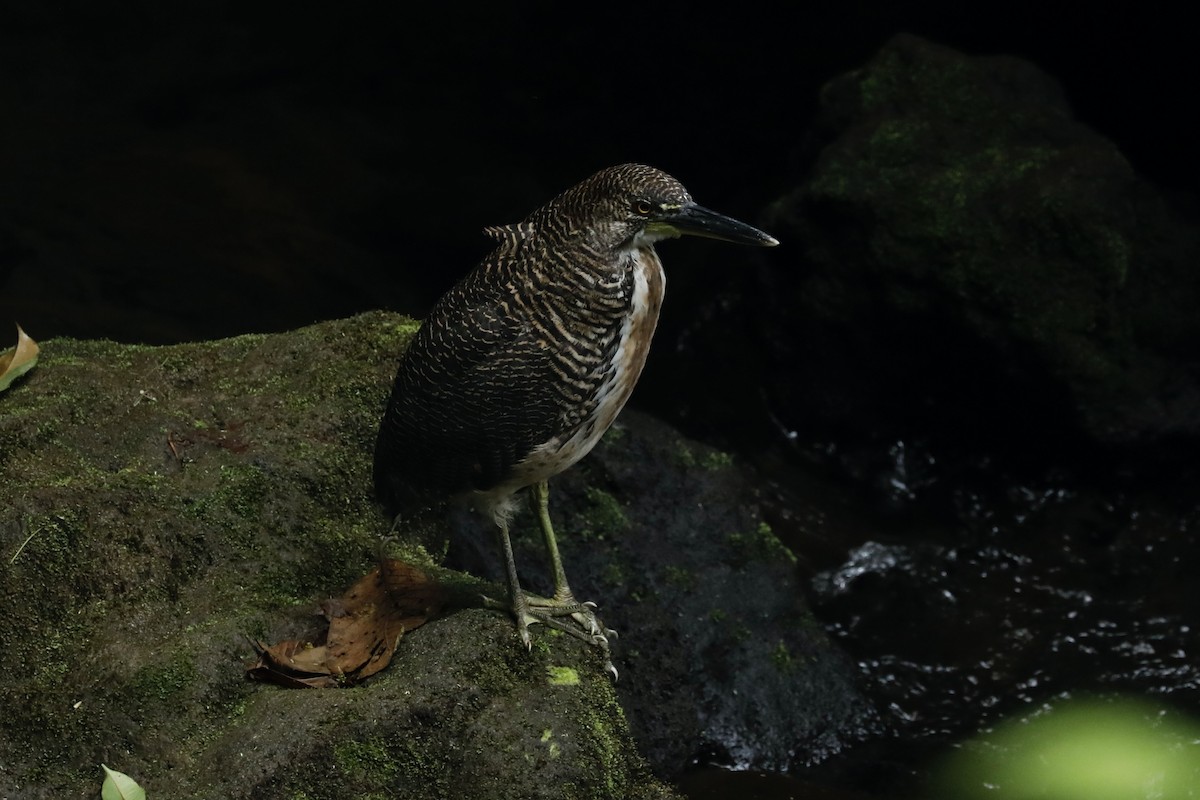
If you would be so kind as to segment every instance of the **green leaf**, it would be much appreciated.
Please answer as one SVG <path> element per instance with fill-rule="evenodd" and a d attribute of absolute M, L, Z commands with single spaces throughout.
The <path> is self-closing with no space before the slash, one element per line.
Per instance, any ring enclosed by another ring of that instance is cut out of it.
<path fill-rule="evenodd" d="M 135 781 L 126 774 L 113 770 L 102 764 L 106 776 L 102 788 L 102 800 L 145 800 L 147 794 Z"/>
<path fill-rule="evenodd" d="M 1074 699 L 1041 705 L 1026 716 L 1009 719 L 951 755 L 942 770 L 946 785 L 936 796 L 967 800 L 1027 800 L 1031 798 L 1054 798 L 1058 800 L 1126 800 L 1130 798 L 1162 798 L 1166 800 L 1200 797 L 1200 724 L 1179 714 L 1143 701 L 1117 698 Z"/>
<path fill-rule="evenodd" d="M 18 341 L 16 347 L 0 352 L 0 393 L 8 388 L 11 383 L 31 369 L 36 364 L 39 351 L 38 345 L 17 325 Z"/>

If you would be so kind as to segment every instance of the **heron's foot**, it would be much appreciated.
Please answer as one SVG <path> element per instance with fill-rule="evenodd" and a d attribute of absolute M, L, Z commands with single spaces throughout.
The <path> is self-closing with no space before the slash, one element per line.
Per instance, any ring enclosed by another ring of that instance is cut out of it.
<path fill-rule="evenodd" d="M 609 640 L 618 636 L 617 632 L 606 627 L 595 612 L 596 604 L 591 602 L 579 602 L 569 595 L 562 597 L 546 598 L 521 592 L 515 602 L 503 602 L 483 595 L 484 607 L 491 609 L 506 611 L 513 616 L 519 637 L 527 649 L 532 647 L 528 627 L 534 624 L 542 624 L 560 631 L 601 649 L 605 659 L 605 668 L 616 681 L 617 673 L 610 656 Z"/>
<path fill-rule="evenodd" d="M 543 623 L 568 633 L 582 640 L 595 645 L 607 644 L 608 639 L 617 637 L 617 632 L 606 627 L 595 612 L 596 604 L 592 602 L 578 602 L 569 593 L 564 596 L 557 596 L 553 598 L 544 598 L 537 596 L 527 596 L 528 612 Z"/>
<path fill-rule="evenodd" d="M 609 640 L 618 637 L 617 632 L 606 627 L 595 612 L 596 604 L 591 602 L 577 602 L 569 591 L 551 598 L 544 598 L 536 596 L 527 597 L 528 613 L 540 623 L 563 632 L 599 648 L 603 654 L 605 670 L 611 674 L 614 681 L 619 677 L 611 658 Z"/>
<path fill-rule="evenodd" d="M 532 640 L 528 629 L 529 625 L 542 621 L 530 613 L 527 598 L 523 592 L 518 592 L 514 598 L 507 602 L 494 599 L 485 595 L 481 596 L 485 608 L 504 611 L 510 614 L 514 619 L 518 637 L 527 650 L 532 650 Z"/>

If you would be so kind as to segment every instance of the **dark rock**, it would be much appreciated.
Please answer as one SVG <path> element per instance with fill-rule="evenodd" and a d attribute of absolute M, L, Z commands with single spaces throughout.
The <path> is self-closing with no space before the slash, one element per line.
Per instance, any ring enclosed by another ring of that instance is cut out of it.
<path fill-rule="evenodd" d="M 1200 277 L 1200 242 L 1163 197 L 1137 175 L 1114 144 L 1074 120 L 1059 85 L 1027 61 L 1008 57 L 969 57 L 914 37 L 898 35 L 866 65 L 826 85 L 818 125 L 819 156 L 801 187 L 775 204 L 765 225 L 792 249 L 780 248 L 768 290 L 768 334 L 776 369 L 769 379 L 775 407 L 791 427 L 834 425 L 860 429 L 939 428 L 944 436 L 1041 447 L 1074 433 L 1103 444 L 1144 443 L 1200 434 Z"/>
<path fill-rule="evenodd" d="M 675 777 L 692 762 L 781 771 L 818 762 L 862 737 L 872 717 L 853 684 L 854 666 L 833 648 L 806 604 L 796 560 L 765 523 L 752 474 L 726 454 L 687 439 L 646 415 L 626 411 L 588 458 L 552 482 L 551 510 L 571 585 L 578 599 L 597 601 L 604 623 L 621 633 L 613 643 L 613 661 L 621 673 L 617 688 L 637 741 L 660 776 Z M 503 574 L 489 522 L 460 525 L 451 550 L 451 563 L 501 581 Z M 514 543 L 523 584 L 545 595 L 553 589 L 533 513 L 524 513 L 514 521 Z"/>

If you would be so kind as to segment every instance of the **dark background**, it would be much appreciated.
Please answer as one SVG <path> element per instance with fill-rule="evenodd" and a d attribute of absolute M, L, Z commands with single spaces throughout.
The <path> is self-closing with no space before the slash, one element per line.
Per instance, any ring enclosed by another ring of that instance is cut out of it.
<path fill-rule="evenodd" d="M 1079 119 L 1116 143 L 1137 170 L 1195 219 L 1195 33 L 1182 10 L 1168 12 L 1152 3 L 857 3 L 835 4 L 566 4 L 249 6 L 227 2 L 25 4 L 0 9 L 0 349 L 11 319 L 39 340 L 64 335 L 156 344 L 282 330 L 379 307 L 418 315 L 489 250 L 483 226 L 513 222 L 598 168 L 635 159 L 680 177 L 700 203 L 754 224 L 767 206 L 802 183 L 817 154 L 813 125 L 823 84 L 862 65 L 894 34 L 909 32 L 969 53 L 1026 57 L 1059 80 Z M 696 398 L 719 383 L 748 406 L 758 402 L 762 363 L 754 337 L 720 326 L 754 318 L 769 275 L 804 269 L 802 242 L 762 252 L 690 240 L 660 245 L 670 284 L 654 352 L 633 403 L 739 453 L 760 449 L 765 421 L 737 428 L 739 413 Z M 1194 515 L 1194 471 L 1178 479 L 1181 512 L 1148 531 L 1153 548 L 1127 532 L 1159 506 L 1105 483 L 1078 489 L 1064 479 L 1071 525 L 1053 517 L 1023 537 L 1046 548 L 1012 562 L 1077 568 L 1029 584 L 1069 586 L 1077 573 L 1104 584 L 1109 565 L 1094 550 L 1115 541 L 1113 562 L 1134 564 L 1128 590 L 1095 614 L 1107 625 L 1122 604 L 1136 633 L 1142 589 L 1176 568 L 1179 603 L 1192 616 L 1193 540 L 1177 534 Z M 941 628 L 894 598 L 943 590 L 941 549 L 922 562 L 918 555 L 895 571 L 901 589 L 870 585 L 857 597 L 834 596 L 821 603 L 824 618 L 869 673 L 878 653 L 877 698 L 906 689 L 930 697 L 924 652 L 912 656 L 911 680 L 892 680 L 898 651 L 948 641 L 956 677 L 992 660 L 962 644 L 953 619 Z M 861 457 L 842 442 L 825 448 L 866 491 L 844 504 L 857 510 L 865 494 L 913 531 L 929 526 L 904 516 L 922 492 L 967 511 L 1021 544 L 1031 491 L 979 459 L 987 490 L 942 485 L 912 466 L 945 471 L 943 454 L 920 459 L 922 430 L 867 434 Z M 999 574 L 992 539 L 947 525 L 965 543 L 954 591 L 995 612 L 975 629 L 993 631 L 1009 616 L 1013 585 L 989 589 L 988 574 Z M 1016 414 L 1022 444 L 1042 445 L 1061 428 L 1051 414 L 1034 426 Z M 1088 656 L 1031 673 L 1071 683 L 1085 669 Z M 1011 524 L 991 525 L 989 493 L 1014 500 Z M 954 736 L 977 727 L 962 696 L 953 698 Z M 1007 699 L 1028 673 L 1015 668 L 986 691 Z M 782 468 L 766 475 L 764 494 L 804 484 Z M 1030 617 L 1059 621 L 1078 611 L 1065 602 L 1029 610 Z M 1152 485 L 1196 458 L 1193 440 L 1183 456 L 1146 478 Z M 936 428 L 950 405 L 942 394 L 917 424 Z M 859 541 L 825 544 L 832 565 Z M 835 507 L 823 485 L 811 492 L 813 509 Z M 879 621 L 874 635 L 841 619 Z M 1129 552 L 1160 552 L 1143 567 Z M 713 318 L 720 335 L 693 335 Z M 1024 653 L 1001 636 L 990 647 Z M 872 518 L 862 537 L 886 529 Z M 1124 474 L 1105 460 L 1097 472 Z"/>
<path fill-rule="evenodd" d="M 600 4 L 566 11 L 558 4 L 265 6 L 212 2 L 96 4 L 74 3 L 9 6 L 0 15 L 0 324 L 16 319 L 38 340 L 60 335 L 160 343 L 284 329 L 380 306 L 422 316 L 434 299 L 488 250 L 484 225 L 512 222 L 599 167 L 632 159 L 675 173 L 705 205 L 754 222 L 763 207 L 800 181 L 814 153 L 805 147 L 821 85 L 866 61 L 891 35 L 904 30 L 968 52 L 1026 56 L 1060 79 L 1080 118 L 1117 142 L 1138 170 L 1169 191 L 1195 187 L 1192 28 L 1151 4 L 747 4 L 704 7 L 681 2 L 627 6 Z M 656 358 L 667 359 L 697 300 L 714 291 L 712 271 L 688 273 L 702 247 L 683 241 L 662 247 L 671 281 Z M 774 268 L 791 269 L 786 244 L 771 256 Z"/>

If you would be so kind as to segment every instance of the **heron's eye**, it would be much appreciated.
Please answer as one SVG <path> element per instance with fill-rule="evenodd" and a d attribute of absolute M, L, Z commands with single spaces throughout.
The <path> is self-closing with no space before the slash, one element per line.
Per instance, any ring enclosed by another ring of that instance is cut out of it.
<path fill-rule="evenodd" d="M 634 200 L 633 209 L 636 214 L 643 216 L 648 216 L 651 212 L 653 207 L 649 200 L 642 199 Z"/>

